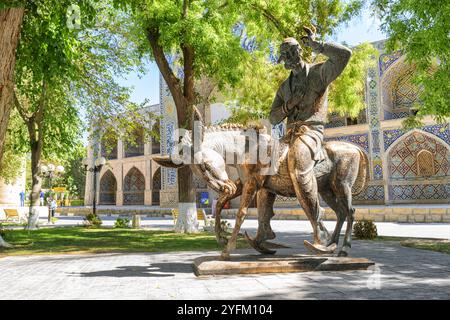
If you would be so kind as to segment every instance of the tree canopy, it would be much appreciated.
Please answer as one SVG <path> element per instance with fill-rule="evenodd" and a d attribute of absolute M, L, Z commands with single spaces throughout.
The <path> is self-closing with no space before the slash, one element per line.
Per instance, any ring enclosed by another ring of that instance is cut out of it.
<path fill-rule="evenodd" d="M 401 50 L 405 54 L 408 62 L 413 63 L 416 67 L 415 83 L 423 88 L 420 98 L 421 102 L 414 107 L 418 109 L 417 116 L 412 118 L 406 123 L 413 126 L 420 124 L 420 119 L 427 115 L 432 115 L 440 122 L 447 121 L 450 114 L 450 68 L 449 64 L 450 52 L 450 40 L 449 36 L 450 24 L 450 1 L 422 1 L 400 0 L 372 0 L 382 21 L 382 29 L 388 34 L 387 51 Z"/>

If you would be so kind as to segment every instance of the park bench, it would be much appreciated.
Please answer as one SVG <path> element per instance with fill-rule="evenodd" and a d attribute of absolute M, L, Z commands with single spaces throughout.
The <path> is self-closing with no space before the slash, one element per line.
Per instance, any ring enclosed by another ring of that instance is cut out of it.
<path fill-rule="evenodd" d="M 17 209 L 3 209 L 5 213 L 6 217 L 6 221 L 10 220 L 9 219 L 13 220 L 13 219 L 17 218 L 17 219 L 20 224 L 20 222 L 25 219 L 22 217 L 21 216 Z"/>
<path fill-rule="evenodd" d="M 202 209 L 197 209 L 197 220 L 199 221 L 203 221 L 204 225 L 205 226 L 209 225 L 209 221 L 213 219 L 212 218 L 210 215 L 206 215 L 205 211 Z M 174 222 L 175 226 L 176 225 L 179 214 L 179 210 L 178 208 L 174 208 L 173 210 L 172 208 L 172 215 Z"/>

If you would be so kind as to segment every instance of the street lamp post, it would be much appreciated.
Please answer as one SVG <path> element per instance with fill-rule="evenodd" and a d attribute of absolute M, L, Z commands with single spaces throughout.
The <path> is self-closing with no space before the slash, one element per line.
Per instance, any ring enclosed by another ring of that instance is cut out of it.
<path fill-rule="evenodd" d="M 94 177 L 94 187 L 93 208 L 93 215 L 96 215 L 96 202 L 97 184 L 97 180 L 96 178 L 97 172 L 100 172 L 102 167 L 106 164 L 106 159 L 102 157 L 95 159 L 94 166 L 90 168 L 87 167 L 89 166 L 88 159 L 83 159 L 83 164 L 85 168 L 85 171 L 88 171 L 93 173 L 94 174 L 93 179 Z"/>
<path fill-rule="evenodd" d="M 53 185 L 52 184 L 52 179 L 56 176 L 54 175 L 64 173 L 64 167 L 62 166 L 56 166 L 52 164 L 47 164 L 49 165 L 45 165 L 41 166 L 41 171 L 43 176 L 48 178 L 49 179 L 50 191 L 50 198 L 53 199 L 52 192 Z M 51 221 L 51 210 L 49 205 L 48 212 L 48 223 L 52 222 Z"/>

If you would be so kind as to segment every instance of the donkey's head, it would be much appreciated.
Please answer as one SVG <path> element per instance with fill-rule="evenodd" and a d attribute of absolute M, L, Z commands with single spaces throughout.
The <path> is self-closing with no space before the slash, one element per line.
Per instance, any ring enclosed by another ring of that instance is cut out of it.
<path fill-rule="evenodd" d="M 230 180 L 226 171 L 226 165 L 224 157 L 218 152 L 212 149 L 207 147 L 202 143 L 204 138 L 203 121 L 199 111 L 194 106 L 194 117 L 195 129 L 193 138 L 191 131 L 186 131 L 184 136 L 180 140 L 177 150 L 183 151 L 181 156 L 177 154 L 158 156 L 154 156 L 152 159 L 163 167 L 178 168 L 188 165 L 197 177 L 202 179 L 214 190 L 219 193 L 223 192 L 232 193 L 236 192 L 236 185 Z M 194 144 L 195 139 L 201 140 Z"/>

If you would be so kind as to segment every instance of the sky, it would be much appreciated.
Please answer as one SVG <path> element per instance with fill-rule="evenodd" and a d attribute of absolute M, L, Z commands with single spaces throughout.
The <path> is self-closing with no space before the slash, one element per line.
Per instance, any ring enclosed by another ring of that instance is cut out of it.
<path fill-rule="evenodd" d="M 379 31 L 380 21 L 376 18 L 371 16 L 372 12 L 369 8 L 365 8 L 360 17 L 355 17 L 345 26 L 341 27 L 339 31 L 329 40 L 336 42 L 345 42 L 350 46 L 354 46 L 364 42 L 372 42 L 386 38 L 380 30 Z M 134 87 L 131 99 L 133 102 L 140 103 L 147 99 L 148 99 L 150 104 L 159 104 L 159 72 L 155 63 L 149 63 L 146 74 L 139 78 L 136 73 L 131 73 L 124 77 L 127 78 L 119 81 L 122 85 L 130 86 Z"/>

